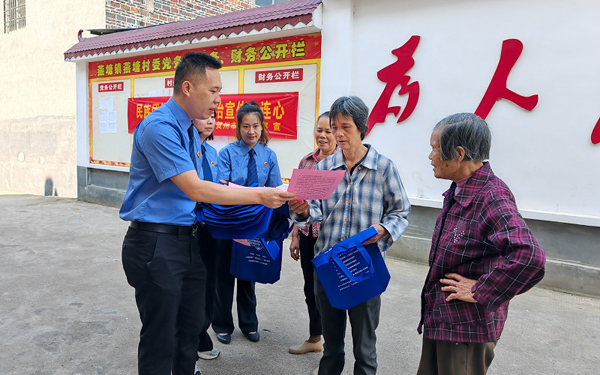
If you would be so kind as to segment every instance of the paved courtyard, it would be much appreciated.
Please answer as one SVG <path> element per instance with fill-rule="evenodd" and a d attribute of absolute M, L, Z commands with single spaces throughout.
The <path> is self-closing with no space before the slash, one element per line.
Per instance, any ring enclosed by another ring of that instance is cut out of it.
<path fill-rule="evenodd" d="M 135 374 L 137 338 L 140 326 L 132 289 L 126 283 L 120 260 L 120 247 L 128 224 L 118 219 L 118 209 L 61 198 L 0 194 L 0 374 L 49 374 Z M 600 371 L 600 300 L 535 288 L 511 303 L 510 315 L 489 373 L 493 375 L 597 375 Z M 261 338 L 260 343 L 250 343 L 236 329 L 230 345 L 215 344 L 223 351 L 217 360 L 202 362 L 203 375 L 308 375 L 317 366 L 320 354 L 292 355 L 287 353 L 287 348 L 302 341 L 308 335 L 308 320 L 302 292 L 302 276 L 299 264 L 290 259 L 286 247 L 281 280 L 273 285 L 257 285 L 258 310 Z M 420 292 L 427 267 L 388 258 L 387 262 L 392 278 L 389 288 L 383 295 L 381 324 L 378 330 L 379 374 L 415 374 L 419 360 L 421 339 L 415 330 L 419 320 Z M 347 362 L 344 374 L 352 374 L 351 342 L 347 339 Z"/>

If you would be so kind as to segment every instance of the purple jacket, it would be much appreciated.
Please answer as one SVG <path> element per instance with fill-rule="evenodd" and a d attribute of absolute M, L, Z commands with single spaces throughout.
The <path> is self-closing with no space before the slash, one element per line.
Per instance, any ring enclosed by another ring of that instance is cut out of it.
<path fill-rule="evenodd" d="M 518 211 L 513 195 L 505 183 L 496 176 L 487 162 L 467 180 L 456 196 L 454 194 L 456 183 L 452 183 L 450 189 L 444 193 L 443 209 L 436 222 L 429 259 L 430 268 L 421 296 L 422 309 L 418 332 L 433 340 L 482 343 L 498 341 L 507 317 L 509 301 L 516 295 L 528 291 L 544 277 L 545 254 Z M 445 301 L 450 292 L 441 292 L 440 280 L 450 271 L 477 281 L 473 289 L 476 303 L 470 303 L 457 300 Z"/>

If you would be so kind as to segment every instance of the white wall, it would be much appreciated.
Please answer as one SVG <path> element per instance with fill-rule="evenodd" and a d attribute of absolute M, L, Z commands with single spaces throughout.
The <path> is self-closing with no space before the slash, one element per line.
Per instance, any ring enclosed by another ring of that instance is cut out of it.
<path fill-rule="evenodd" d="M 75 93 L 73 89 L 75 81 L 75 65 L 64 62 L 64 52 L 77 43 L 77 33 L 79 29 L 105 28 L 105 1 L 101 0 L 86 1 L 84 5 L 80 0 L 63 0 L 51 3 L 41 0 L 26 0 L 26 27 L 6 34 L 0 34 L 0 83 L 0 101 L 2 105 L 0 119 L 31 117 L 51 114 L 57 116 L 75 116 Z"/>
<path fill-rule="evenodd" d="M 75 64 L 64 63 L 63 53 L 77 42 L 78 29 L 103 28 L 105 24 L 105 0 L 89 0 L 84 3 L 77 0 L 49 1 L 37 0 L 26 0 L 26 27 L 0 35 L 0 190 L 43 195 L 53 195 L 75 197 L 77 185 L 76 174 L 76 93 L 74 89 L 76 78 Z"/>
<path fill-rule="evenodd" d="M 530 113 L 505 99 L 497 102 L 487 118 L 493 133 L 491 164 L 495 172 L 511 187 L 524 216 L 555 221 L 600 226 L 600 173 L 600 145 L 593 145 L 589 138 L 600 113 L 600 51 L 598 47 L 600 40 L 600 1 L 533 0 L 526 2 L 511 0 L 472 1 L 466 0 L 381 0 L 377 1 L 323 0 L 323 31 L 321 108 L 326 108 L 340 95 L 359 95 L 371 109 L 385 86 L 376 76 L 379 70 L 397 60 L 390 52 L 403 45 L 414 34 L 422 37 L 414 54 L 415 66 L 408 72 L 412 82 L 418 81 L 421 89 L 418 104 L 411 117 L 399 125 L 390 114 L 385 124 L 378 124 L 366 140 L 398 165 L 406 189 L 413 204 L 440 207 L 442 193 L 450 183 L 433 178 L 428 158 L 430 132 L 435 123 L 448 115 L 459 112 L 473 112 L 480 103 L 498 64 L 503 40 L 517 38 L 524 44 L 523 52 L 509 75 L 508 88 L 524 96 L 539 94 L 538 105 Z M 390 105 L 404 105 L 407 97 L 394 95 Z"/>

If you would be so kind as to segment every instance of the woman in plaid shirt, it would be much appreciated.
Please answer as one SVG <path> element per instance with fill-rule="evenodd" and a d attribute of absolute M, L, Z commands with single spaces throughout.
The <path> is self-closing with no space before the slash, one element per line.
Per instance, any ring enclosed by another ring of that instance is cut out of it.
<path fill-rule="evenodd" d="M 338 243 L 373 226 L 379 233 L 364 244 L 376 243 L 382 252 L 387 250 L 395 240 L 399 238 L 408 225 L 407 217 L 410 211 L 410 205 L 395 164 L 388 158 L 378 153 L 373 146 L 362 143 L 367 131 L 368 108 L 359 97 L 339 97 L 333 104 L 330 111 L 331 126 L 338 148 L 335 153 L 318 164 L 317 170 L 344 170 L 346 174 L 328 200 L 290 201 L 290 208 L 294 213 L 294 218 L 299 226 L 320 222 L 320 232 L 315 245 L 315 255 L 323 252 Z M 316 281 L 316 300 L 322 319 L 324 350 L 318 369 L 313 373 L 321 375 L 340 375 L 344 366 L 345 356 L 344 351 L 346 324 L 349 319 L 352 331 L 354 359 L 354 375 L 375 375 L 377 370 L 376 337 L 375 332 L 379 323 L 381 300 L 379 295 L 347 310 L 333 308 L 317 276 Z"/>
<path fill-rule="evenodd" d="M 530 289 L 543 278 L 545 262 L 544 252 L 520 215 L 511 191 L 502 180 L 495 176 L 487 160 L 491 144 L 491 134 L 486 122 L 474 114 L 465 113 L 448 116 L 436 125 L 431 136 L 431 152 L 429 156 L 435 177 L 454 181 L 445 193 L 442 211 L 436 222 L 429 259 L 430 269 L 421 295 L 422 309 L 418 331 L 423 333 L 423 346 L 418 375 L 450 375 L 485 374 L 494 356 L 494 349 L 506 321 L 510 299 Z"/>
<path fill-rule="evenodd" d="M 314 284 L 313 275 L 314 271 L 312 260 L 314 257 L 314 247 L 319 230 L 319 223 L 301 228 L 294 226 L 290 247 L 290 255 L 296 261 L 300 260 L 303 273 L 304 283 L 304 293 L 309 315 L 309 339 L 304 341 L 302 344 L 293 346 L 288 349 L 291 354 L 302 354 L 310 352 L 321 352 L 323 347 L 321 338 L 322 332 L 322 328 L 321 317 L 316 305 L 314 290 Z M 319 162 L 329 156 L 333 154 L 336 149 L 336 143 L 330 127 L 329 111 L 326 111 L 318 117 L 314 132 L 315 143 L 318 145 L 317 149 L 305 156 L 299 163 L 299 169 L 316 169 Z"/>

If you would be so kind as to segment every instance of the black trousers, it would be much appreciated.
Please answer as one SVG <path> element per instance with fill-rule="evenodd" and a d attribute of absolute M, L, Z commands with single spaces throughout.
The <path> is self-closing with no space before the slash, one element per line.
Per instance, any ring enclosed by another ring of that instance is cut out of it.
<path fill-rule="evenodd" d="M 309 332 L 311 336 L 320 336 L 322 333 L 322 327 L 321 316 L 318 310 L 315 298 L 314 269 L 312 261 L 314 257 L 314 249 L 316 238 L 312 236 L 312 225 L 308 236 L 299 231 L 299 240 L 300 260 L 304 281 L 304 294 L 309 316 Z"/>
<path fill-rule="evenodd" d="M 479 343 L 464 343 L 445 341 L 433 340 L 423 337 L 422 353 L 417 375 L 485 375 L 494 357 L 494 350 L 497 342 Z"/>
<path fill-rule="evenodd" d="M 207 271 L 206 284 L 205 313 L 203 326 L 199 338 L 198 351 L 209 351 L 213 349 L 213 343 L 208 331 L 213 319 L 214 313 L 217 278 L 217 271 L 216 267 L 217 261 L 217 254 L 223 251 L 227 251 L 227 246 L 231 246 L 230 241 L 213 238 L 207 228 L 203 225 L 199 227 L 197 235 L 201 255 Z"/>
<path fill-rule="evenodd" d="M 129 284 L 135 288 L 135 297 L 142 325 L 138 350 L 138 371 L 140 375 L 192 375 L 197 357 L 198 338 L 203 324 L 206 272 L 198 247 L 198 242 L 194 235 L 181 235 L 163 234 L 129 228 L 123 243 L 122 254 L 123 267 Z"/>
<path fill-rule="evenodd" d="M 228 240 L 228 246 L 217 254 L 216 279 L 217 280 L 214 312 L 212 326 L 215 333 L 227 333 L 231 334 L 234 330 L 234 326 L 232 314 L 234 287 L 237 280 L 237 293 L 236 298 L 239 328 L 245 334 L 258 331 L 258 319 L 256 313 L 256 307 L 257 303 L 255 291 L 255 283 L 249 281 L 237 279 L 231 275 L 230 271 L 232 251 L 232 241 Z"/>

